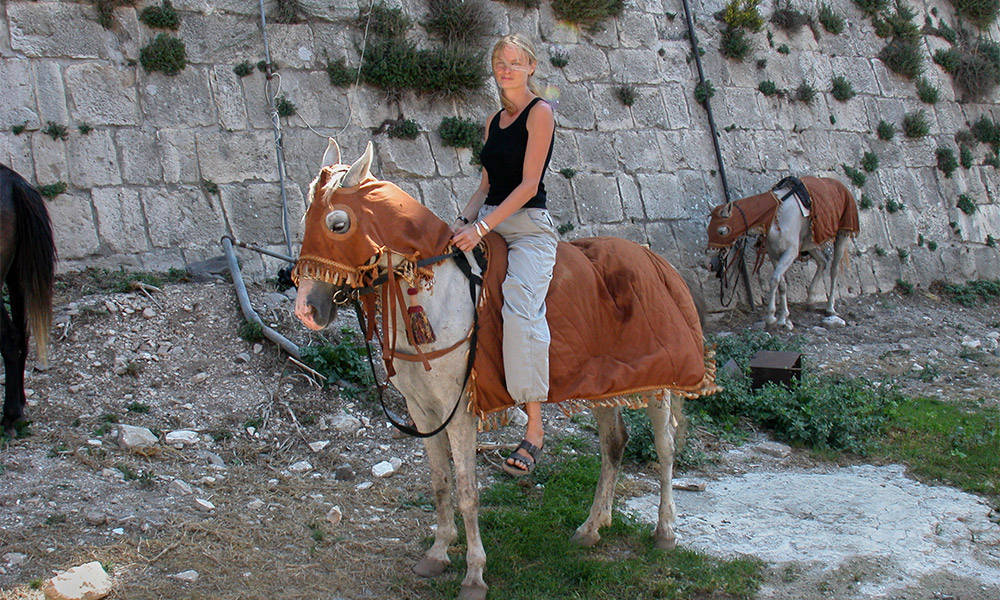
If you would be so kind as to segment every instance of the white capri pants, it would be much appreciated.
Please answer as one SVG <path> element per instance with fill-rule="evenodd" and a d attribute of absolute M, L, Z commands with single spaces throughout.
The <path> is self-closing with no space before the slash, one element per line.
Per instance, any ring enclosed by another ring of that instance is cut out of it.
<path fill-rule="evenodd" d="M 506 277 L 502 286 L 504 302 L 502 310 L 503 328 L 503 358 L 507 390 L 517 404 L 547 400 L 549 385 L 549 355 L 550 335 L 546 319 L 545 300 L 550 283 L 555 262 L 558 237 L 554 224 L 547 210 L 539 208 L 522 208 L 492 229 L 504 238 L 508 245 L 508 264 Z M 483 219 L 497 207 L 484 204 L 478 218 Z"/>

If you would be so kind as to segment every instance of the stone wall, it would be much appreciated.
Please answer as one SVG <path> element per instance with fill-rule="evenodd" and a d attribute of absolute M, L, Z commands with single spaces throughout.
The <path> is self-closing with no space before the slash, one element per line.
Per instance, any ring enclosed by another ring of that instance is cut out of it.
<path fill-rule="evenodd" d="M 479 175 L 468 150 L 445 147 L 436 131 L 443 117 L 458 115 L 483 122 L 498 106 L 491 82 L 463 103 L 405 96 L 396 103 L 370 87 L 333 88 L 324 70 L 328 59 L 342 58 L 356 67 L 363 42 L 357 0 L 300 0 L 304 22 L 267 25 L 272 57 L 280 66 L 280 79 L 268 83 L 258 70 L 241 79 L 232 68 L 245 59 L 255 64 L 265 56 L 256 1 L 174 0 L 190 65 L 175 77 L 146 72 L 137 63 L 140 49 L 157 34 L 138 21 L 137 11 L 150 3 L 115 9 L 113 29 L 100 26 L 91 3 L 6 0 L 0 6 L 0 159 L 40 185 L 66 181 L 69 190 L 48 201 L 64 270 L 93 266 L 156 270 L 191 264 L 221 254 L 218 239 L 226 232 L 284 253 L 275 147 L 267 96 L 282 93 L 297 106 L 297 115 L 281 120 L 287 161 L 289 218 L 293 241 L 300 239 L 304 196 L 330 134 L 352 161 L 370 138 L 377 148 L 376 175 L 392 180 L 449 221 L 477 185 Z M 976 165 L 945 178 L 936 168 L 935 149 L 944 143 L 958 150 L 952 136 L 984 113 L 1000 120 L 996 92 L 987 103 L 956 103 L 950 79 L 928 56 L 945 41 L 925 35 L 929 79 L 939 87 L 944 99 L 933 106 L 919 102 L 913 83 L 891 73 L 876 56 L 884 43 L 851 1 L 829 2 L 849 22 L 843 34 L 814 36 L 808 27 L 790 38 L 771 25 L 773 47 L 764 32 L 753 35 L 756 56 L 740 64 L 719 55 L 720 24 L 711 17 L 725 1 L 692 2 L 707 76 L 717 91 L 712 101 L 731 190 L 735 198 L 761 192 L 787 173 L 845 176 L 841 164 L 857 166 L 867 150 L 879 155 L 880 165 L 862 189 L 876 204 L 861 213 L 862 232 L 854 242 L 843 294 L 891 290 L 898 278 L 915 284 L 1000 277 L 1000 253 L 986 244 L 987 234 L 1000 239 L 1000 171 L 982 164 L 984 147 L 975 148 Z M 592 34 L 557 21 L 545 0 L 534 10 L 484 0 L 496 33 L 519 32 L 534 40 L 540 54 L 539 81 L 557 102 L 555 150 L 546 180 L 555 221 L 575 226 L 565 236 L 615 235 L 646 243 L 696 279 L 710 297 L 718 287 L 703 271 L 706 214 L 724 199 L 704 109 L 693 98 L 696 75 L 680 0 L 631 0 L 623 16 Z M 874 130 L 881 119 L 899 124 L 904 112 L 925 108 L 932 130 L 926 138 L 879 141 Z M 787 89 L 809 80 L 820 92 L 812 105 L 765 97 L 756 88 L 766 78 Z M 371 132 L 400 114 L 419 123 L 422 131 L 414 141 Z M 843 104 L 829 96 L 830 79 L 843 73 L 859 94 Z M 272 276 L 276 263 L 245 252 L 242 262 L 250 277 Z M 921 19 L 932 9 L 952 24 L 952 9 L 946 2 L 911 2 Z M 616 98 L 617 85 L 634 84 L 639 99 L 629 108 Z M 423 0 L 403 0 L 402 7 L 417 21 L 427 13 Z M 962 192 L 976 200 L 978 210 L 970 217 L 955 207 Z M 69 127 L 65 141 L 42 133 L 49 121 Z M 547 60 L 556 51 L 567 53 L 569 64 L 558 70 Z M 880 206 L 890 198 L 906 208 L 891 214 Z M 760 12 L 768 18 L 774 7 L 764 0 Z M 567 167 L 578 172 L 570 180 L 558 172 Z M 84 123 L 94 128 L 85 135 L 77 127 Z M 996 24 L 988 35 L 1000 39 Z"/>

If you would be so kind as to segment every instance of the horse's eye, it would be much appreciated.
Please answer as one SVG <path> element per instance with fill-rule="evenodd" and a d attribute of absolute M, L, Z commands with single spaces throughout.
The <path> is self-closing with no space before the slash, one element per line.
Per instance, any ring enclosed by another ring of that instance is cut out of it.
<path fill-rule="evenodd" d="M 717 231 L 720 236 L 726 236 L 729 232 L 729 227 L 727 226 L 720 226 Z"/>
<path fill-rule="evenodd" d="M 346 211 L 342 210 L 334 210 L 326 215 L 326 224 L 329 230 L 334 233 L 346 233 L 351 227 L 350 217 Z"/>

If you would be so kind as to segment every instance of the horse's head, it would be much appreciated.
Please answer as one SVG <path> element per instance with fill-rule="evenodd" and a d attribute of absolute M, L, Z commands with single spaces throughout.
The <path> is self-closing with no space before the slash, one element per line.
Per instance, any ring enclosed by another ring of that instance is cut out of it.
<path fill-rule="evenodd" d="M 738 222 L 740 218 L 738 214 L 734 214 L 732 202 L 715 207 L 711 212 L 708 228 L 708 249 L 720 249 L 730 247 L 740 235 L 746 234 L 746 229 L 742 223 Z"/>
<path fill-rule="evenodd" d="M 363 155 L 351 165 L 341 164 L 338 145 L 331 138 L 319 174 L 310 185 L 302 248 L 292 276 L 299 289 L 295 307 L 295 315 L 310 329 L 323 329 L 334 317 L 333 293 L 339 288 L 361 288 L 372 284 L 381 269 L 391 261 L 395 265 L 402 261 L 415 262 L 420 259 L 441 254 L 450 242 L 451 233 L 447 225 L 425 207 L 392 183 L 376 179 L 370 172 L 374 149 L 369 141 Z"/>

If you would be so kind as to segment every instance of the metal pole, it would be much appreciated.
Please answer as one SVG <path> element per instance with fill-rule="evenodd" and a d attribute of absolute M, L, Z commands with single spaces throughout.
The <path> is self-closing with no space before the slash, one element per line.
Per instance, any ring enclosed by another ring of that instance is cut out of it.
<path fill-rule="evenodd" d="M 287 254 L 292 254 L 288 221 L 287 196 L 285 185 L 285 166 L 283 142 L 283 135 L 281 131 L 279 117 L 267 85 L 270 81 L 273 75 L 271 71 L 271 59 L 269 49 L 269 44 L 266 29 L 266 22 L 264 0 L 259 0 L 261 28 L 264 44 L 266 73 L 265 94 L 271 114 L 270 115 L 272 124 L 276 153 L 280 192 L 282 207 L 282 228 L 284 236 Z"/>
<path fill-rule="evenodd" d="M 711 106 L 710 100 L 707 96 L 703 105 L 706 111 L 719 172 L 724 194 L 725 202 L 731 202 L 731 197 L 723 159 L 717 131 Z M 683 0 L 683 4 L 694 58 L 696 65 L 700 85 L 704 85 L 706 81 L 700 57 L 700 45 L 697 38 L 691 9 L 688 0 Z M 740 268 L 748 303 L 753 310 L 754 303 L 749 281 L 749 273 L 742 252 L 740 258 Z"/>

